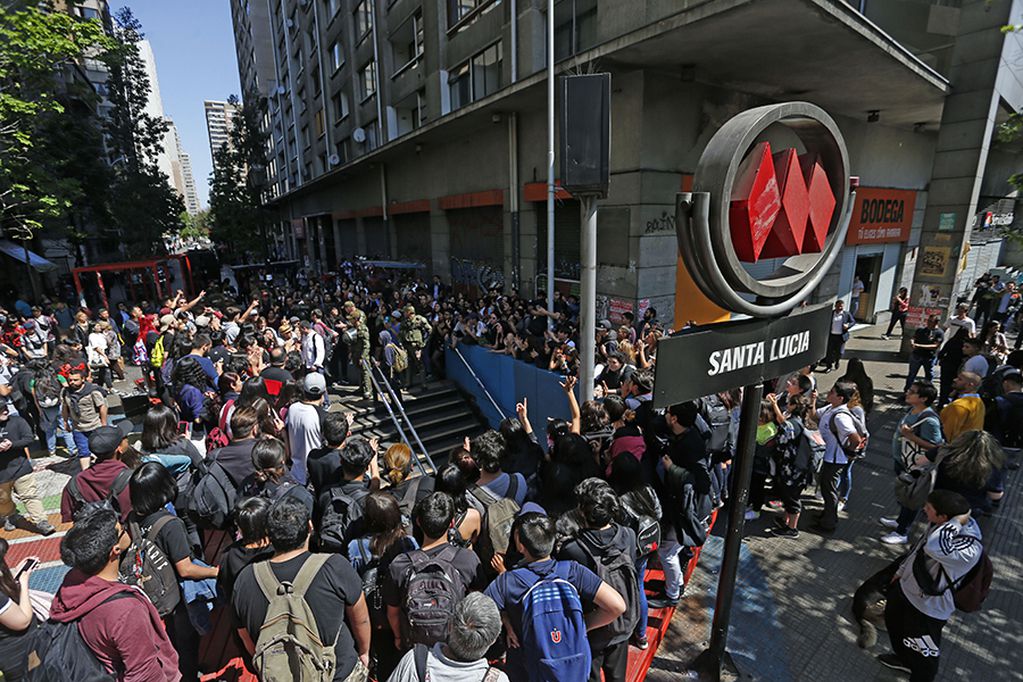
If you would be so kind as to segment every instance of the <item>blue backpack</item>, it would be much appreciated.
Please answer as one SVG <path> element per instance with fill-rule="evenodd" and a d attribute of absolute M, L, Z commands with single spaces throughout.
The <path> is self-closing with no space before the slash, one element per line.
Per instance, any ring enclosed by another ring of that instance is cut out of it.
<path fill-rule="evenodd" d="M 524 655 L 530 682 L 563 682 L 567 680 L 585 680 L 590 676 L 591 655 L 581 601 L 577 589 L 568 581 L 569 563 L 558 561 L 552 573 L 539 577 L 523 597 L 522 628 L 520 642 Z"/>

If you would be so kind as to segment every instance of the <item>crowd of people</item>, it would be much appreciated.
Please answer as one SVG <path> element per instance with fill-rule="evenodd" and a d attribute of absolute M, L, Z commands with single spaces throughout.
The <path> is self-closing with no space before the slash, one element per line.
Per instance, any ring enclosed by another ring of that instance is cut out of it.
<path fill-rule="evenodd" d="M 32 307 L 21 299 L 4 314 L 0 353 L 0 513 L 9 527 L 50 535 L 28 451 L 37 447 L 78 462 L 62 493 L 61 559 L 70 569 L 46 610 L 28 587 L 34 560 L 7 567 L 8 543 L 0 538 L 0 669 L 8 681 L 36 671 L 96 671 L 125 680 L 192 680 L 217 671 L 275 680 L 625 680 L 629 648 L 646 649 L 649 609 L 676 606 L 685 592 L 685 564 L 706 539 L 713 510 L 728 504 L 742 393 L 731 391 L 655 410 L 652 403 L 657 344 L 665 332 L 654 309 L 618 325 L 598 323 L 595 400 L 577 402 L 578 300 L 559 296 L 554 305 L 494 291 L 473 298 L 441 283 L 344 264 L 336 275 L 246 286 L 241 294 L 227 281 L 197 295 L 121 303 L 115 311 L 80 309 L 60 320 L 55 306 Z M 939 389 L 911 375 L 905 401 L 910 408 L 893 443 L 896 475 L 911 479 L 883 542 L 905 544 L 918 517 L 928 524 L 904 562 L 889 602 L 893 653 L 881 662 L 913 670 L 914 681 L 934 678 L 941 627 L 956 607 L 952 597 L 975 572 L 983 550 L 975 517 L 997 506 L 1006 463 L 1003 448 L 1023 443 L 1023 381 L 1019 372 L 972 362 L 975 330 L 956 317 L 949 324 L 964 332 L 962 369 L 939 416 Z M 428 471 L 406 443 L 382 444 L 354 434 L 345 404 L 327 405 L 347 383 L 374 401 L 373 370 L 378 366 L 397 390 L 444 372 L 445 348 L 473 343 L 562 374 L 569 416 L 535 432 L 524 400 L 514 416 L 452 450 L 438 471 Z M 852 489 L 852 465 L 865 455 L 874 387 L 858 358 L 825 396 L 819 396 L 812 367 L 770 383 L 760 411 L 747 520 L 776 511 L 771 533 L 781 541 L 798 537 L 805 496 L 815 485 L 824 501 L 816 531 L 833 533 Z M 949 344 L 935 321 L 916 333 L 913 361 L 926 372 Z M 137 380 L 136 396 L 120 382 L 121 401 L 149 401 L 137 423 L 117 418 L 110 399 L 114 379 Z M 643 579 L 655 562 L 664 572 L 662 593 L 650 597 Z M 837 306 L 833 336 L 848 338 L 848 314 Z M 923 652 L 903 642 L 926 635 L 934 647 Z M 997 373 L 997 395 L 977 391 Z M 936 467 L 934 486 L 912 484 Z M 1023 353 L 1006 356 L 1009 367 L 1023 367 Z"/>

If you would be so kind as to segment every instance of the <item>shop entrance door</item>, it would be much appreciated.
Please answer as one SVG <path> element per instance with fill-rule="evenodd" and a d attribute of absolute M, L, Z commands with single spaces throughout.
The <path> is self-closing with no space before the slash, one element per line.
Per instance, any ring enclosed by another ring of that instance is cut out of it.
<path fill-rule="evenodd" d="M 853 312 L 854 318 L 860 321 L 872 323 L 875 319 L 875 310 L 882 259 L 882 253 L 870 255 L 858 256 L 856 260 L 855 273 L 864 285 L 864 289 L 860 296 L 859 305 Z"/>

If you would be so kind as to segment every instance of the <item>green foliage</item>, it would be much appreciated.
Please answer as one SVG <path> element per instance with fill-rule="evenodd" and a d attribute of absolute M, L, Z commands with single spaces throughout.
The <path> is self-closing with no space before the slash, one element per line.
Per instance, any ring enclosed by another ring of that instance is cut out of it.
<path fill-rule="evenodd" d="M 266 255 L 265 231 L 269 215 L 262 205 L 266 188 L 265 172 L 267 163 L 265 154 L 266 138 L 260 127 L 265 104 L 255 94 L 246 97 L 244 105 L 236 116 L 230 136 L 231 144 L 223 146 L 214 152 L 210 189 L 210 237 L 219 247 L 236 257 L 254 254 Z M 232 95 L 228 101 L 237 105 L 238 98 Z"/>
<path fill-rule="evenodd" d="M 100 55 L 113 45 L 98 21 L 80 21 L 64 13 L 45 11 L 33 3 L 6 3 L 0 6 L 0 224 L 8 235 L 16 239 L 30 239 L 45 220 L 63 215 L 80 196 L 82 183 L 69 180 L 66 164 L 61 162 L 68 149 L 60 150 L 56 142 L 75 102 L 92 94 L 90 89 L 74 77 L 73 62 L 87 55 Z"/>
<path fill-rule="evenodd" d="M 105 126 L 110 154 L 113 160 L 113 180 L 110 190 L 110 226 L 132 258 L 164 254 L 165 250 L 163 239 L 164 234 L 179 232 L 182 226 L 180 216 L 184 209 L 182 198 L 171 188 L 168 178 L 157 167 L 157 157 L 162 151 L 162 141 L 168 127 L 165 121 L 145 112 L 151 87 L 139 49 L 139 42 L 143 39 L 142 26 L 126 6 L 115 14 L 115 47 L 103 56 L 110 72 L 108 81 L 109 97 L 113 107 Z"/>
<path fill-rule="evenodd" d="M 193 215 L 191 215 L 186 212 L 181 214 L 181 220 L 184 227 L 181 229 L 180 236 L 184 238 L 208 238 L 210 235 L 210 218 L 209 209 L 204 209 Z"/>

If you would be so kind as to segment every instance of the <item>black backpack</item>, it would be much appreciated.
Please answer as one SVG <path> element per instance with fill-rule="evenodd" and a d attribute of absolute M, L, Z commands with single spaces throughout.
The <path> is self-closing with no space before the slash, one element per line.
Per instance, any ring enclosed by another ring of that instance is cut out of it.
<path fill-rule="evenodd" d="M 113 682 L 116 678 L 108 673 L 92 651 L 83 640 L 78 627 L 79 619 L 67 622 L 58 622 L 50 620 L 40 625 L 27 636 L 31 638 L 28 649 L 28 671 L 26 679 L 30 682 Z M 133 596 L 129 591 L 121 591 L 107 598 L 102 603 Z"/>
<path fill-rule="evenodd" d="M 1001 428 L 1002 437 L 1001 446 L 1008 448 L 1023 448 L 1023 394 L 1019 393 L 1010 393 L 1002 397 L 1010 404 L 1009 412 Z"/>
<path fill-rule="evenodd" d="M 639 586 L 634 558 L 631 552 L 622 552 L 613 548 L 622 546 L 625 533 L 625 527 L 619 526 L 614 541 L 608 547 L 602 548 L 595 546 L 584 531 L 576 537 L 577 544 L 590 559 L 595 567 L 595 572 L 601 580 L 615 589 L 624 599 L 627 607 L 624 613 L 607 626 L 589 632 L 588 636 L 591 646 L 595 650 L 627 640 L 633 633 L 639 618 Z"/>
<path fill-rule="evenodd" d="M 323 507 L 319 521 L 319 549 L 323 552 L 345 553 L 352 534 L 353 528 L 356 522 L 362 519 L 365 499 L 369 494 L 368 490 L 363 489 L 351 494 L 344 492 L 341 487 L 332 487 L 325 494 L 330 497 Z"/>
<path fill-rule="evenodd" d="M 407 643 L 431 645 L 447 640 L 448 624 L 456 606 L 466 594 L 465 583 L 452 564 L 459 550 L 455 546 L 447 545 L 434 558 L 419 549 L 409 553 L 411 564 L 405 589 L 403 609 L 408 629 Z"/>
<path fill-rule="evenodd" d="M 238 495 L 238 486 L 224 467 L 215 461 L 210 464 L 206 473 L 199 478 L 191 492 L 190 507 L 191 514 L 200 527 L 224 531 L 229 525 Z"/>
<path fill-rule="evenodd" d="M 731 413 L 717 395 L 710 395 L 699 399 L 699 410 L 709 430 L 706 434 L 706 446 L 707 452 L 713 455 L 731 452 Z"/>
<path fill-rule="evenodd" d="M 153 604 L 162 618 L 172 612 L 179 603 L 181 595 L 174 566 L 161 548 L 150 539 L 157 536 L 162 528 L 177 517 L 168 514 L 160 518 L 144 533 L 132 513 L 128 526 L 131 544 L 122 557 L 119 569 L 119 579 L 122 583 L 139 587 Z"/>
<path fill-rule="evenodd" d="M 427 667 L 430 650 L 429 646 L 418 644 L 413 648 L 414 654 L 414 662 L 416 673 L 416 679 L 420 682 L 427 682 Z M 501 677 L 498 669 L 489 666 L 487 670 L 479 682 L 497 682 Z"/>
<path fill-rule="evenodd" d="M 117 474 L 113 482 L 109 491 L 102 501 L 109 501 L 113 509 L 119 513 L 124 512 L 120 508 L 120 504 L 118 500 L 119 496 L 129 484 L 133 470 L 126 467 Z M 71 498 L 72 504 L 72 516 L 87 503 L 82 494 L 77 481 L 78 473 L 68 481 L 65 488 Z"/>
<path fill-rule="evenodd" d="M 360 573 L 365 598 L 370 617 L 372 630 L 380 630 L 389 629 L 389 622 L 387 618 L 387 610 L 383 600 L 382 591 L 382 576 L 380 576 L 380 559 L 369 552 L 367 547 L 361 542 L 356 543 L 362 562 Z"/>

